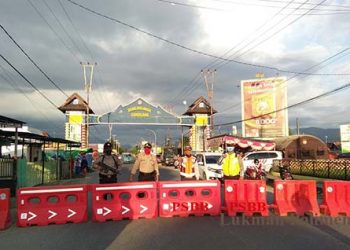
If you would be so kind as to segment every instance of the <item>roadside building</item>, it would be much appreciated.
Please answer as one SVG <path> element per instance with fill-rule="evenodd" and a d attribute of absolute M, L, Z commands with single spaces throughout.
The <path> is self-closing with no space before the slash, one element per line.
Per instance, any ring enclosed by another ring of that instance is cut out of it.
<path fill-rule="evenodd" d="M 276 145 L 276 150 L 282 151 L 285 158 L 308 159 L 328 159 L 328 154 L 329 150 L 325 142 L 317 137 L 310 135 L 291 135 L 293 136 L 281 137 L 275 139 Z"/>

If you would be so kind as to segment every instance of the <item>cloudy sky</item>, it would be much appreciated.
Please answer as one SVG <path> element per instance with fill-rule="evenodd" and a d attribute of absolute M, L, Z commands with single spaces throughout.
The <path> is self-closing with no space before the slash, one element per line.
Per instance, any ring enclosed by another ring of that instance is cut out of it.
<path fill-rule="evenodd" d="M 214 84 L 214 108 L 219 111 L 215 119 L 216 123 L 234 122 L 241 119 L 240 80 L 255 78 L 256 72 L 263 72 L 266 77 L 287 76 L 288 105 L 294 104 L 350 83 L 350 32 L 350 1 L 258 0 L 210 0 L 194 1 L 178 0 L 174 1 L 152 0 L 105 0 L 99 1 L 85 0 L 3 0 L 0 4 L 0 24 L 53 82 L 49 81 L 27 58 L 4 31 L 0 28 L 0 49 L 2 57 L 0 61 L 0 114 L 24 121 L 30 126 L 49 131 L 52 135 L 63 136 L 65 116 L 55 107 L 63 104 L 68 96 L 75 92 L 86 98 L 81 62 L 97 63 L 91 97 L 91 107 L 97 115 L 114 110 L 118 105 L 125 105 L 140 97 L 156 105 L 161 105 L 181 115 L 185 110 L 184 100 L 188 105 L 201 95 L 207 96 L 203 78 L 200 73 L 202 69 L 217 69 Z M 338 128 L 340 124 L 350 123 L 348 116 L 349 104 L 348 98 L 350 90 L 345 88 L 334 94 L 289 110 L 289 123 L 291 128 L 295 127 L 295 118 L 299 117 L 302 127 Z M 113 128 L 113 133 L 124 143 L 134 143 L 141 138 L 151 140 L 152 134 L 139 127 L 134 128 L 118 126 Z M 107 134 L 107 127 L 92 128 L 92 141 L 105 141 Z M 166 133 L 174 136 L 181 130 L 155 127 L 161 141 Z M 37 90 L 31 86 L 11 67 L 9 63 L 31 82 Z M 307 72 L 311 75 L 296 75 L 292 72 Z M 221 132 L 227 132 L 230 127 L 220 127 Z M 231 61 L 216 59 L 217 57 Z"/>

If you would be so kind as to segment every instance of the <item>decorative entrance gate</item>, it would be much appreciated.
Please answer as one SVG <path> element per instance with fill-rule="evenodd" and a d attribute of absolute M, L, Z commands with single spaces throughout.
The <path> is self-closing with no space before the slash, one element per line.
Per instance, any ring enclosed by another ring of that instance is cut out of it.
<path fill-rule="evenodd" d="M 89 124 L 103 124 L 112 125 L 116 124 L 123 125 L 147 125 L 186 126 L 191 126 L 195 123 L 193 117 L 189 116 L 178 116 L 167 111 L 160 106 L 156 107 L 141 98 L 138 99 L 129 104 L 125 106 L 120 105 L 115 111 L 106 113 L 102 115 L 96 116 L 90 116 Z"/>

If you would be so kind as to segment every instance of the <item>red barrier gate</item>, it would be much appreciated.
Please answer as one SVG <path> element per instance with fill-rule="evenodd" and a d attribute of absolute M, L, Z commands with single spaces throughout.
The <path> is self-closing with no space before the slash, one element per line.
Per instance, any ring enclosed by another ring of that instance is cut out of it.
<path fill-rule="evenodd" d="M 156 182 L 139 182 L 135 183 L 122 183 L 114 184 L 92 185 L 93 209 L 93 221 L 103 222 L 109 220 L 135 219 L 142 218 L 156 218 L 158 214 L 157 189 Z"/>
<path fill-rule="evenodd" d="M 350 216 L 350 182 L 346 181 L 324 181 L 323 188 L 323 205 L 320 206 L 323 208 L 324 213 L 333 217 L 340 215 Z"/>
<path fill-rule="evenodd" d="M 239 213 L 242 213 L 247 216 L 252 216 L 255 214 L 259 214 L 262 216 L 268 216 L 269 213 L 266 198 L 266 184 L 264 180 L 225 180 L 225 204 L 228 216 L 235 216 Z"/>
<path fill-rule="evenodd" d="M 75 223 L 86 222 L 88 218 L 87 210 L 88 203 L 87 199 L 88 195 L 88 185 L 71 185 L 69 186 L 52 186 L 32 188 L 22 188 L 17 191 L 17 225 L 20 227 L 24 227 L 34 225 L 45 226 L 43 225 L 56 224 Z"/>
<path fill-rule="evenodd" d="M 6 188 L 7 189 L 0 189 L 0 230 L 2 230 L 6 228 L 10 225 L 10 189 Z"/>
<path fill-rule="evenodd" d="M 220 214 L 221 210 L 220 185 L 219 181 L 182 181 L 167 181 L 159 183 L 160 200 L 159 203 L 159 211 L 160 217 L 171 217 L 175 216 L 186 217 L 190 215 L 195 215 L 199 216 L 210 215 L 215 216 Z"/>
<path fill-rule="evenodd" d="M 305 215 L 306 213 L 310 213 L 315 216 L 319 216 L 320 214 L 319 208 L 317 200 L 316 182 L 311 180 L 302 181 L 290 180 L 285 181 L 279 180 L 275 180 L 274 185 L 274 207 L 276 212 L 281 216 L 286 216 L 290 213 L 295 213 L 301 216 Z"/>

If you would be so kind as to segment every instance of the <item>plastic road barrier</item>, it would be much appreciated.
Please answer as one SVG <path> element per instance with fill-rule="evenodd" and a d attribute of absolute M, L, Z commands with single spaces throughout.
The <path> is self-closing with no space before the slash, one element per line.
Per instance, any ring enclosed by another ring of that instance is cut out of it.
<path fill-rule="evenodd" d="M 324 213 L 333 217 L 340 215 L 350 216 L 350 182 L 346 181 L 324 181 L 323 188 L 323 203 L 321 207 Z"/>
<path fill-rule="evenodd" d="M 186 217 L 192 215 L 201 216 L 208 215 L 215 216 L 220 214 L 221 210 L 220 185 L 219 181 L 167 181 L 163 182 L 159 182 L 159 193 L 160 197 L 159 202 L 159 211 L 160 217 L 171 217 L 175 216 Z"/>
<path fill-rule="evenodd" d="M 32 188 L 22 188 L 17 191 L 17 225 L 20 227 L 25 227 L 35 225 L 42 226 L 52 224 L 79 223 L 88 221 L 88 200 L 87 202 L 88 194 L 88 185 L 70 185 L 68 186 L 52 186 Z"/>
<path fill-rule="evenodd" d="M 110 220 L 135 219 L 144 218 L 156 218 L 158 215 L 157 188 L 156 182 L 136 182 L 134 183 L 102 184 L 92 185 L 93 209 L 93 221 L 102 222 Z"/>
<path fill-rule="evenodd" d="M 248 216 L 259 215 L 264 216 L 268 216 L 269 213 L 266 196 L 266 184 L 264 180 L 225 180 L 225 205 L 228 216 L 236 216 L 238 212 Z"/>
<path fill-rule="evenodd" d="M 0 230 L 6 229 L 10 224 L 11 220 L 10 219 L 10 189 L 8 188 L 4 188 L 6 189 L 0 189 Z"/>
<path fill-rule="evenodd" d="M 276 180 L 274 183 L 274 208 L 278 215 L 282 216 L 286 216 L 290 213 L 294 213 L 298 215 L 302 216 L 309 213 L 315 216 L 320 216 L 320 211 L 317 200 L 316 182 L 311 180 L 304 180 L 306 181 L 298 180 L 288 180 L 284 181 L 280 180 Z"/>

